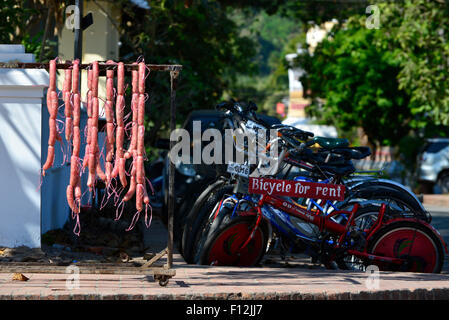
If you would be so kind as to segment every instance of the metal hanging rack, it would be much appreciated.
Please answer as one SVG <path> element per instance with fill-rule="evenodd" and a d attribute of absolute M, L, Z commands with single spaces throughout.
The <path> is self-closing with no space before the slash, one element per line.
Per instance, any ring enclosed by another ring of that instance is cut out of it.
<path fill-rule="evenodd" d="M 0 62 L 0 68 L 26 69 L 49 69 L 49 63 L 29 63 L 10 61 L 12 62 Z M 147 64 L 146 65 L 149 69 L 153 71 L 161 71 L 180 72 L 183 65 Z M 116 68 L 116 64 L 109 64 L 102 62 L 98 62 L 99 70 L 103 71 Z M 133 63 L 124 64 L 125 71 L 138 70 L 138 65 Z M 68 69 L 72 67 L 73 63 L 57 63 L 56 66 L 57 69 Z M 92 65 L 83 63 L 79 65 L 79 69 L 87 69 Z"/>
<path fill-rule="evenodd" d="M 168 231 L 167 247 L 152 258 L 140 267 L 126 267 L 111 263 L 104 263 L 98 265 L 75 263 L 78 268 L 80 273 L 89 274 L 152 274 L 155 280 L 162 286 L 166 286 L 171 278 L 177 274 L 173 268 L 173 244 L 174 240 L 173 233 L 174 201 L 174 181 L 175 167 L 172 161 L 170 161 L 169 170 L 169 178 L 168 219 L 168 223 L 167 227 Z M 182 69 L 182 65 L 170 65 L 146 64 L 147 68 L 152 71 L 170 72 L 170 130 L 173 131 L 176 127 L 176 103 L 175 103 L 177 84 L 179 74 Z M 66 273 L 66 266 L 52 266 L 35 263 L 24 263 L 2 262 L 0 265 L 0 272 L 4 272 L 57 273 Z M 0 63 L 0 69 L 49 69 L 49 63 L 28 63 L 11 61 L 6 63 Z M 99 66 L 100 76 L 103 76 L 106 70 L 116 68 L 116 64 L 107 64 L 103 62 L 99 62 Z M 166 255 L 167 257 L 167 263 L 163 266 L 153 267 L 153 264 Z M 138 64 L 129 63 L 124 65 L 125 71 L 138 70 Z M 56 69 L 68 69 L 72 67 L 72 63 L 56 63 Z M 88 69 L 92 64 L 79 64 L 80 69 Z M 170 150 L 174 145 L 174 141 L 170 141 Z"/>

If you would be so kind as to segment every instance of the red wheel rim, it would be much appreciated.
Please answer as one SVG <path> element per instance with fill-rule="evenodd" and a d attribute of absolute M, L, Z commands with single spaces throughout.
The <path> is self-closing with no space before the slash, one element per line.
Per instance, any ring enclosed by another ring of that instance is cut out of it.
<path fill-rule="evenodd" d="M 213 243 L 209 252 L 208 261 L 208 265 L 221 265 L 244 266 L 251 266 L 255 264 L 262 253 L 263 247 L 263 235 L 260 229 L 256 229 L 254 236 L 246 246 L 245 248 L 240 249 L 242 245 L 246 242 L 252 230 L 250 224 L 246 222 L 242 222 L 234 225 L 223 232 L 218 237 Z"/>
<path fill-rule="evenodd" d="M 373 248 L 372 253 L 376 255 L 399 258 L 406 259 L 408 263 L 408 267 L 406 271 L 415 272 L 423 272 L 430 273 L 435 270 L 437 262 L 437 248 L 430 237 L 418 229 L 403 228 L 393 230 L 387 233 L 378 240 Z"/>

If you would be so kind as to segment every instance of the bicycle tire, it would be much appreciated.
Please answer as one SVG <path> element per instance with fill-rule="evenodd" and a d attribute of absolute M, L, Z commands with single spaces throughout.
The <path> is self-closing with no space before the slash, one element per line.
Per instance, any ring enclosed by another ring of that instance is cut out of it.
<path fill-rule="evenodd" d="M 421 223 L 413 221 L 399 220 L 386 225 L 375 234 L 368 245 L 368 252 L 375 254 L 382 254 L 388 256 L 394 256 L 400 258 L 408 259 L 408 266 L 396 268 L 395 266 L 387 265 L 383 265 L 379 266 L 380 270 L 414 272 L 435 273 L 440 273 L 444 262 L 444 255 L 443 246 L 440 240 L 430 228 Z M 389 243 L 395 240 L 394 244 Z M 409 239 L 413 234 L 413 239 Z"/>
<path fill-rule="evenodd" d="M 227 184 L 225 180 L 218 180 L 218 181 L 206 188 L 195 202 L 188 215 L 186 218 L 182 236 L 182 255 L 184 259 L 188 264 L 194 264 L 193 255 L 193 247 L 198 237 L 197 234 L 204 222 L 205 216 L 207 213 L 207 208 L 211 206 L 211 201 L 214 205 L 217 201 L 211 198 L 216 197 L 221 198 L 224 194 L 224 192 L 232 192 L 233 187 Z M 225 186 L 230 187 L 218 196 L 216 196 L 217 192 Z"/>
<path fill-rule="evenodd" d="M 203 235 L 205 238 L 204 245 L 200 253 L 200 258 L 197 263 L 204 265 L 234 266 L 247 267 L 257 266 L 265 254 L 268 241 L 268 231 L 262 222 L 255 231 L 254 236 L 244 248 L 240 249 L 243 244 L 247 241 L 249 235 L 253 229 L 255 222 L 255 216 L 237 216 L 233 218 L 229 213 L 228 215 L 224 216 L 221 222 L 216 229 L 209 232 Z"/>

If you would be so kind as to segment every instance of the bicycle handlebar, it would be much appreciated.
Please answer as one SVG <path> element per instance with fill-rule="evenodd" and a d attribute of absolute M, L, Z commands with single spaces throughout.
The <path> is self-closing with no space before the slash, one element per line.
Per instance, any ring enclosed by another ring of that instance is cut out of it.
<path fill-rule="evenodd" d="M 314 136 L 313 132 L 304 131 L 289 125 L 282 124 L 278 124 L 270 125 L 258 117 L 255 111 L 257 110 L 257 106 L 254 102 L 250 101 L 245 109 L 237 102 L 232 99 L 230 101 L 226 101 L 219 104 L 216 107 L 217 110 L 222 109 L 226 110 L 230 112 L 235 116 L 237 115 L 236 120 L 240 122 L 245 119 L 246 120 L 252 120 L 257 122 L 263 126 L 267 129 L 275 129 L 279 131 L 282 130 L 286 132 L 292 132 L 293 136 L 302 140 L 306 140 L 310 137 Z"/>
<path fill-rule="evenodd" d="M 234 122 L 233 127 L 243 127 L 243 129 L 247 126 L 246 122 L 249 120 L 254 121 L 258 123 L 267 129 L 275 129 L 278 133 L 277 137 L 269 143 L 272 144 L 275 140 L 282 141 L 281 145 L 277 144 L 281 149 L 281 156 L 276 159 L 277 163 L 276 167 L 279 168 L 284 156 L 289 151 L 294 154 L 300 155 L 306 148 L 314 144 L 313 140 L 308 140 L 315 135 L 311 132 L 308 132 L 288 125 L 282 124 L 269 125 L 257 117 L 254 111 L 257 110 L 257 106 L 252 102 L 250 102 L 245 110 L 239 103 L 233 100 L 225 102 L 223 102 L 217 105 L 215 109 L 223 109 L 229 111 L 231 114 Z"/>

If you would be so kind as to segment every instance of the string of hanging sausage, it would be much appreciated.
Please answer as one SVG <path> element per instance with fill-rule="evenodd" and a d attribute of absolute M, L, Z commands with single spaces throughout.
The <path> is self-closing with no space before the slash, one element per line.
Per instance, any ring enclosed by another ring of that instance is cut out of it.
<path fill-rule="evenodd" d="M 42 168 L 42 176 L 54 165 L 55 147 L 56 140 L 63 144 L 61 136 L 62 130 L 72 155 L 63 158 L 70 159 L 70 180 L 66 190 L 67 201 L 72 213 L 72 218 L 76 220 L 74 233 L 80 235 L 80 222 L 79 217 L 83 195 L 81 181 L 82 174 L 86 171 L 87 175 L 87 191 L 94 192 L 96 184 L 100 179 L 104 184 L 106 189 L 102 203 L 113 197 L 116 208 L 116 220 L 120 219 L 123 211 L 124 203 L 134 199 L 136 211 L 129 226 L 128 231 L 134 228 L 141 214 L 145 209 L 145 223 L 148 228 L 151 223 L 151 207 L 146 185 L 152 190 L 151 182 L 145 177 L 144 162 L 146 157 L 145 152 L 145 102 L 149 96 L 145 91 L 145 80 L 150 71 L 143 61 L 134 62 L 139 67 L 131 69 L 131 113 L 125 116 L 126 101 L 125 96 L 126 89 L 125 82 L 125 66 L 123 62 L 106 61 L 106 64 L 113 67 L 106 70 L 106 97 L 102 100 L 98 95 L 98 89 L 100 73 L 98 60 L 91 63 L 87 69 L 87 91 L 84 104 L 87 114 L 87 123 L 84 129 L 85 145 L 83 158 L 80 157 L 81 143 L 81 132 L 80 123 L 82 102 L 79 88 L 80 78 L 80 65 L 78 60 L 73 61 L 68 69 L 65 69 L 63 87 L 61 92 L 63 105 L 58 105 L 58 95 L 56 86 L 57 72 L 57 58 L 49 62 L 50 83 L 47 92 L 47 107 L 49 114 L 49 134 L 47 158 Z M 100 106 L 102 102 L 106 124 L 101 130 L 105 131 L 104 140 L 104 146 L 100 149 L 99 140 L 99 128 Z M 58 110 L 64 106 L 64 113 L 63 130 L 58 128 Z M 100 159 L 104 159 L 104 170 Z M 116 77 L 116 87 L 114 87 L 114 77 Z M 127 172 L 127 159 L 129 171 Z M 121 195 L 126 190 L 125 195 Z"/>

